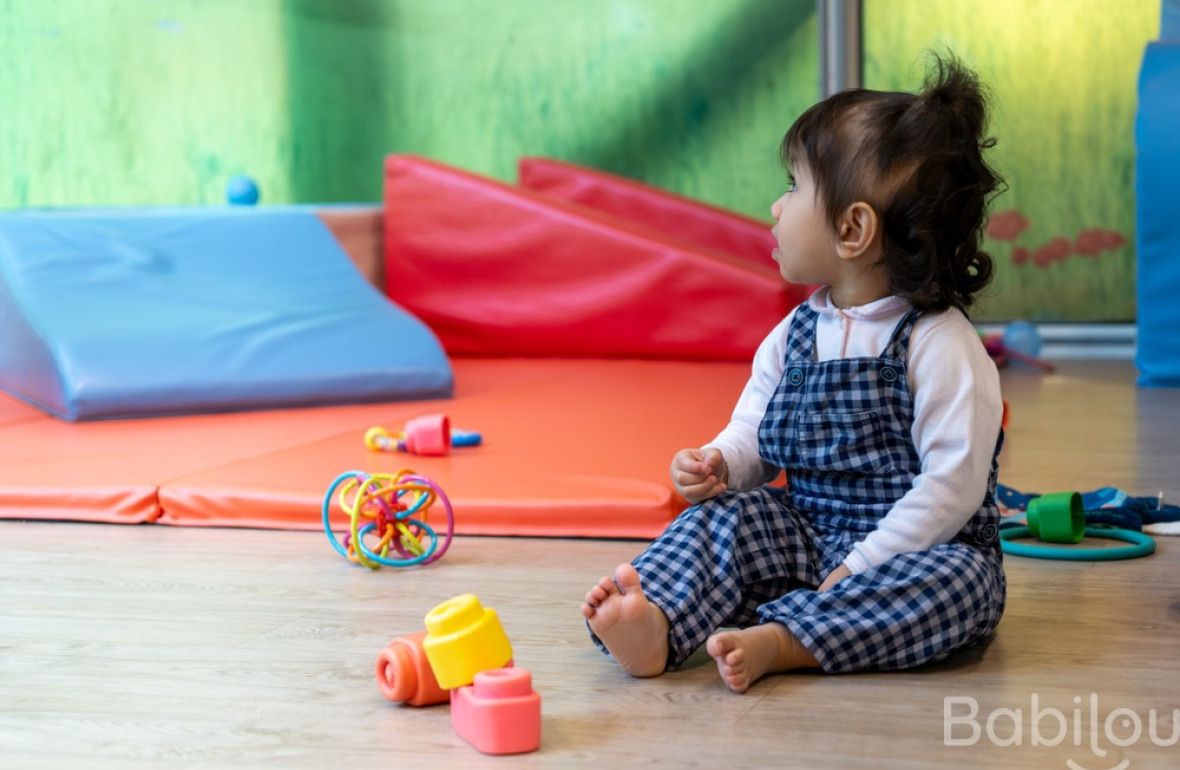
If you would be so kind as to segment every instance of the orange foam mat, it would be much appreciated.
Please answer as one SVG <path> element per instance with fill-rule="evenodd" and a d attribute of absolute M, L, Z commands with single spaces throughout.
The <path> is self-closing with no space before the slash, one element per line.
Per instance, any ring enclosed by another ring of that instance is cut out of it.
<path fill-rule="evenodd" d="M 363 421 L 344 427 L 334 435 L 168 482 L 160 492 L 161 522 L 188 525 L 229 525 L 319 529 L 321 499 L 330 482 L 342 471 L 391 472 L 407 466 L 439 483 L 454 504 L 457 533 L 546 536 L 650 537 L 658 534 L 684 504 L 671 492 L 666 473 L 672 454 L 679 448 L 708 440 L 723 425 L 748 372 L 747 365 L 635 361 L 501 361 L 456 361 L 457 381 L 496 373 L 510 379 L 534 371 L 538 376 L 530 382 L 474 395 L 459 394 L 446 408 L 454 426 L 482 432 L 483 446 L 457 449 L 448 457 L 434 458 L 368 452 L 362 445 Z M 334 521 L 346 521 L 337 508 Z"/>
<path fill-rule="evenodd" d="M 0 394 L 0 518 L 72 520 L 118 523 L 154 522 L 161 514 L 157 490 L 172 479 L 209 470 L 335 434 L 344 425 L 364 424 L 377 419 L 391 420 L 446 408 L 449 400 L 342 406 L 77 423 L 62 422 L 4 394 Z M 527 365 L 500 369 L 475 363 L 457 385 L 457 393 L 472 395 L 546 379 L 545 367 Z"/>
<path fill-rule="evenodd" d="M 0 392 L 0 426 L 20 422 L 42 419 L 48 419 L 44 413 L 25 403 Z"/>
<path fill-rule="evenodd" d="M 77 423 L 62 422 L 0 392 L 0 518 L 59 519 L 118 523 L 146 523 L 159 518 L 158 489 L 167 481 L 333 435 L 344 425 L 361 424 L 377 418 L 392 418 L 445 408 L 448 400 L 310 408 Z M 469 367 L 456 391 L 471 395 L 545 379 L 544 368 L 523 366 L 499 370 L 479 364 Z"/>
<path fill-rule="evenodd" d="M 375 406 L 330 407 L 83 423 L 69 423 L 45 416 L 0 426 L 0 518 L 61 519 L 122 523 L 145 523 L 159 517 L 158 488 L 171 478 L 216 467 L 335 433 L 342 421 Z"/>
<path fill-rule="evenodd" d="M 77 424 L 13 411 L 21 420 L 0 425 L 0 518 L 64 519 L 107 522 L 318 529 L 322 496 L 331 480 L 344 470 L 391 471 L 407 466 L 438 481 L 454 503 L 458 532 L 470 534 L 560 535 L 646 537 L 656 534 L 682 506 L 667 484 L 667 467 L 674 450 L 708 440 L 724 423 L 749 370 L 745 364 L 634 361 L 475 359 L 455 361 L 456 398 L 443 401 L 391 403 Z M 367 452 L 360 437 L 374 423 L 397 431 L 411 416 L 445 410 L 456 427 L 480 431 L 486 439 L 482 447 L 458 449 L 447 459 Z"/>

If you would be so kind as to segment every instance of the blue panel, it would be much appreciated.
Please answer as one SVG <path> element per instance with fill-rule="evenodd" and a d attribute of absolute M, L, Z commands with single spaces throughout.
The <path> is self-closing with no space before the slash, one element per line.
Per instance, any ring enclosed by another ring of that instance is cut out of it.
<path fill-rule="evenodd" d="M 1177 206 L 1180 188 L 1180 42 L 1149 44 L 1145 53 L 1139 83 L 1140 103 L 1136 126 L 1136 192 L 1138 272 L 1137 281 L 1138 347 L 1136 359 L 1142 385 L 1180 385 L 1180 223 Z"/>
<path fill-rule="evenodd" d="M 279 209 L 200 209 L 178 210 L 34 212 L 0 215 L 0 388 L 68 420 L 441 396 L 451 393 L 452 378 L 448 360 L 433 334 L 419 321 L 393 305 L 361 277 L 327 228 L 311 212 Z"/>
<path fill-rule="evenodd" d="M 1160 39 L 1165 41 L 1170 40 L 1180 40 L 1180 0 L 1163 0 L 1162 5 Z"/>

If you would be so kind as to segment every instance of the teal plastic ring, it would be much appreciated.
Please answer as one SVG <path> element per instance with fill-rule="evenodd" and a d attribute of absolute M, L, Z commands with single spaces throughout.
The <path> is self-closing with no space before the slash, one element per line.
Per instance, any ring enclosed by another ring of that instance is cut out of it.
<path fill-rule="evenodd" d="M 1130 545 L 1108 548 L 1053 547 L 1028 543 L 1013 542 L 1019 538 L 1032 537 L 1032 533 L 1027 526 L 1003 528 L 1000 532 L 1001 546 L 1004 553 L 1024 557 L 1058 560 L 1081 561 L 1102 561 L 1128 559 L 1146 556 L 1154 552 L 1156 543 L 1153 538 L 1143 533 L 1124 529 L 1101 527 L 1085 527 L 1085 536 L 1123 541 Z"/>

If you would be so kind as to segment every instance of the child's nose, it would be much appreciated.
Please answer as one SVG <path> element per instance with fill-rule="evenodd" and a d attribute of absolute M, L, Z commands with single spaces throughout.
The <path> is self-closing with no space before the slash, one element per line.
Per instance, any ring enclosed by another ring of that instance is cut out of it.
<path fill-rule="evenodd" d="M 771 209 L 772 218 L 776 220 L 780 217 L 781 212 L 782 200 L 782 196 L 772 204 Z"/>

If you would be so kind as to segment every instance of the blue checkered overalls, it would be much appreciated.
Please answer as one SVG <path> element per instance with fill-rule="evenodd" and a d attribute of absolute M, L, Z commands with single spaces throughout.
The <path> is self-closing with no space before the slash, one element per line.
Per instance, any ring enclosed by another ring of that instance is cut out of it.
<path fill-rule="evenodd" d="M 923 551 L 900 554 L 819 594 L 814 589 L 910 488 L 922 467 L 912 440 L 913 405 L 906 378 L 907 349 L 918 313 L 913 310 L 900 321 L 881 357 L 815 361 L 814 349 L 816 311 L 804 303 L 790 324 L 783 377 L 770 401 L 759 430 L 760 455 L 767 464 L 787 469 L 790 491 L 765 486 L 749 492 L 730 492 L 686 509 L 634 562 L 648 598 L 664 611 L 669 621 L 669 668 L 680 664 L 718 628 L 774 621 L 783 624 L 810 651 L 827 673 L 906 668 L 937 660 L 986 637 L 995 629 L 1004 608 L 1006 589 L 998 538 L 999 513 L 994 500 L 997 465 L 994 457 L 985 502 L 952 541 Z"/>

